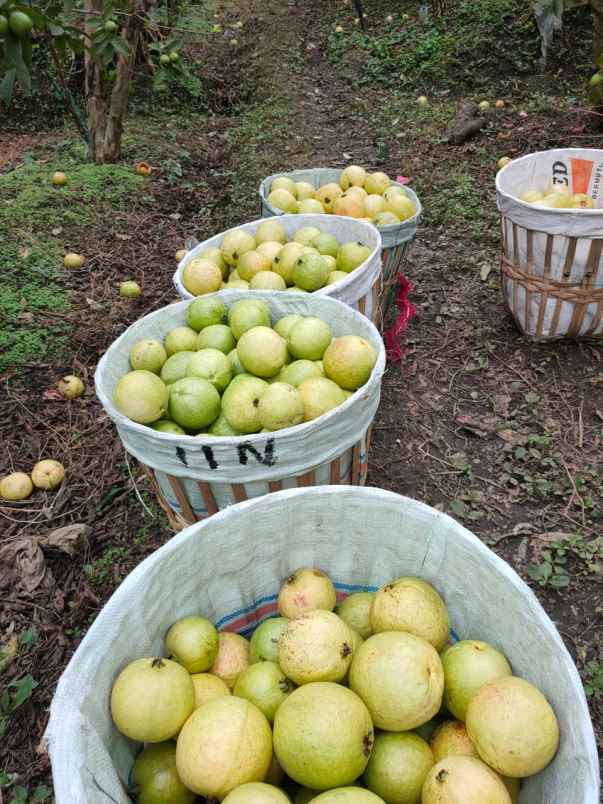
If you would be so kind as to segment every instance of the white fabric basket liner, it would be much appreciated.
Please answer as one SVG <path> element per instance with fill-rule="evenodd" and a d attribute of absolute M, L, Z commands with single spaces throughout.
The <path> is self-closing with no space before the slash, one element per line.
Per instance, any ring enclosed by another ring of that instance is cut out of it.
<path fill-rule="evenodd" d="M 133 422 L 118 411 L 112 400 L 113 391 L 119 379 L 130 370 L 128 356 L 133 345 L 142 338 L 162 339 L 171 329 L 185 324 L 188 301 L 173 304 L 152 313 L 130 326 L 111 346 L 99 362 L 95 375 L 96 393 L 105 410 L 117 426 L 119 436 L 127 451 L 147 466 L 173 476 L 215 483 L 250 483 L 254 481 L 269 481 L 301 474 L 334 458 L 357 443 L 371 424 L 379 405 L 381 380 L 386 364 L 385 350 L 379 332 L 367 318 L 344 304 L 331 298 L 305 294 L 234 290 L 211 294 L 222 298 L 227 308 L 240 299 L 264 299 L 270 306 L 274 323 L 286 314 L 316 315 L 329 323 L 334 336 L 357 335 L 369 341 L 378 352 L 377 361 L 369 380 L 340 406 L 312 421 L 271 433 L 261 433 L 237 437 L 185 436 L 158 432 L 149 427 Z"/>
<path fill-rule="evenodd" d="M 367 222 L 345 217 L 320 214 L 303 214 L 301 215 L 284 215 L 279 218 L 279 222 L 285 230 L 289 239 L 302 227 L 314 226 L 323 232 L 334 235 L 341 244 L 351 241 L 359 241 L 371 249 L 371 253 L 365 262 L 349 273 L 348 277 L 314 292 L 312 296 L 328 296 L 356 308 L 359 300 L 367 296 L 371 301 L 373 285 L 381 279 L 381 256 L 382 240 L 378 229 Z M 198 245 L 186 254 L 178 266 L 173 278 L 174 286 L 182 299 L 191 299 L 195 297 L 182 284 L 182 273 L 186 265 L 203 251 L 211 247 L 219 247 L 227 231 L 223 232 Z M 243 230 L 253 234 L 266 219 L 260 219 L 232 228 Z M 372 318 L 372 306 L 370 310 L 365 308 L 366 317 Z M 273 291 L 273 293 L 283 293 L 286 291 Z"/>
<path fill-rule="evenodd" d="M 324 486 L 279 492 L 236 505 L 180 532 L 131 572 L 98 615 L 60 679 L 51 707 L 47 736 L 57 804 L 130 804 L 123 788 L 139 746 L 116 732 L 109 713 L 110 689 L 118 673 L 133 659 L 162 653 L 164 634 L 177 618 L 201 612 L 223 629 L 247 633 L 258 623 L 275 612 L 275 598 L 282 580 L 300 566 L 319 566 L 332 577 L 340 593 L 375 588 L 399 575 L 417 575 L 432 583 L 445 598 L 456 637 L 488 640 L 506 653 L 516 674 L 536 684 L 552 703 L 560 723 L 561 739 L 558 755 L 543 773 L 523 781 L 519 804 L 599 804 L 599 773 L 594 735 L 580 678 L 559 634 L 529 588 L 508 565 L 455 520 L 419 502 L 379 489 L 342 486 Z"/>
<path fill-rule="evenodd" d="M 318 188 L 328 183 L 334 182 L 338 184 L 343 170 L 328 168 L 312 168 L 285 173 L 274 174 L 264 179 L 260 184 L 259 191 L 262 214 L 266 217 L 278 215 L 282 215 L 281 211 L 271 205 L 267 200 L 272 182 L 276 178 L 284 176 L 295 181 L 306 181 Z M 383 249 L 390 249 L 402 243 L 411 241 L 416 237 L 417 226 L 422 214 L 422 205 L 416 193 L 409 187 L 392 180 L 392 184 L 402 187 L 414 203 L 416 207 L 416 212 L 412 217 L 403 222 L 377 228 L 382 237 Z M 338 218 L 335 214 L 327 217 Z"/>

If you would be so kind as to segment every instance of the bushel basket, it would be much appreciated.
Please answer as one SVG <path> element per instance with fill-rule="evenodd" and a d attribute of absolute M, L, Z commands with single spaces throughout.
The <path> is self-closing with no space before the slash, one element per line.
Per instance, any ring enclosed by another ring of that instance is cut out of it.
<path fill-rule="evenodd" d="M 377 326 L 381 326 L 381 312 L 379 302 L 382 286 L 381 251 L 381 236 L 378 230 L 369 223 L 349 218 L 339 218 L 335 216 L 312 214 L 285 215 L 279 221 L 285 230 L 289 239 L 302 227 L 313 226 L 325 233 L 334 235 L 341 244 L 351 241 L 359 241 L 371 249 L 371 253 L 366 261 L 349 273 L 346 278 L 315 291 L 313 295 L 329 297 L 343 302 L 372 320 Z M 173 278 L 173 282 L 180 297 L 184 299 L 195 298 L 182 284 L 182 275 L 186 265 L 209 247 L 219 247 L 226 233 L 226 231 L 195 246 L 180 262 Z M 234 227 L 253 234 L 264 220 L 260 219 Z"/>
<path fill-rule="evenodd" d="M 286 491 L 236 505 L 178 534 L 139 565 L 122 583 L 95 620 L 61 677 L 51 707 L 47 737 L 53 775 L 56 804 L 130 804 L 125 788 L 139 745 L 122 736 L 113 725 L 109 709 L 110 689 L 119 672 L 133 659 L 163 654 L 165 632 L 174 621 L 186 615 L 201 614 L 215 622 L 218 628 L 249 634 L 257 624 L 276 613 L 276 597 L 283 579 L 300 566 L 317 566 L 332 577 L 340 598 L 357 590 L 371 590 L 400 575 L 418 575 L 433 584 L 443 596 L 450 614 L 454 637 L 487 640 L 506 653 L 514 672 L 536 685 L 551 702 L 560 724 L 561 740 L 557 756 L 543 772 L 522 782 L 519 804 L 599 804 L 599 779 L 595 740 L 579 675 L 557 631 L 533 594 L 510 567 L 453 519 L 419 502 L 377 489 L 336 486 Z"/>
<path fill-rule="evenodd" d="M 402 187 L 415 204 L 416 212 L 413 217 L 398 224 L 383 226 L 378 229 L 382 239 L 383 285 L 380 300 L 381 311 L 384 316 L 394 296 L 395 289 L 407 258 L 409 249 L 416 236 L 417 226 L 422 214 L 422 205 L 416 193 L 408 187 L 392 181 Z M 269 217 L 282 214 L 280 210 L 272 206 L 267 199 L 272 181 L 280 176 L 285 176 L 295 181 L 306 181 L 318 188 L 330 182 L 339 183 L 343 169 L 313 168 L 285 173 L 275 174 L 264 179 L 259 187 L 260 206 L 263 217 Z M 337 218 L 338 216 L 327 216 Z"/>
<path fill-rule="evenodd" d="M 536 341 L 546 341 L 561 338 L 603 338 L 603 199 L 601 183 L 603 172 L 603 150 L 558 149 L 533 154 L 514 160 L 498 173 L 496 183 L 502 230 L 501 278 L 504 300 L 517 326 L 523 334 Z M 572 193 L 586 193 L 595 200 L 595 209 L 541 208 L 519 200 L 519 193 L 531 189 L 541 190 L 551 183 L 568 186 Z"/>
<path fill-rule="evenodd" d="M 274 432 L 230 437 L 176 435 L 157 431 L 128 419 L 119 412 L 112 401 L 113 390 L 118 381 L 129 369 L 128 355 L 133 344 L 144 338 L 162 339 L 173 328 L 185 324 L 188 302 L 176 303 L 150 314 L 132 325 L 112 345 L 99 362 L 95 377 L 97 395 L 105 410 L 114 421 L 125 449 L 145 467 L 160 503 L 167 512 L 172 527 L 177 530 L 234 503 L 283 489 L 310 485 L 343 484 L 364 485 L 366 477 L 371 425 L 379 404 L 381 381 L 385 366 L 385 351 L 379 332 L 369 320 L 346 305 L 333 299 L 307 294 L 242 291 L 223 291 L 218 294 L 227 307 L 241 299 L 264 299 L 270 306 L 274 322 L 283 316 L 294 313 L 321 317 L 330 324 L 334 335 L 358 335 L 372 343 L 378 354 L 377 362 L 368 381 L 341 405 L 314 420 Z"/>

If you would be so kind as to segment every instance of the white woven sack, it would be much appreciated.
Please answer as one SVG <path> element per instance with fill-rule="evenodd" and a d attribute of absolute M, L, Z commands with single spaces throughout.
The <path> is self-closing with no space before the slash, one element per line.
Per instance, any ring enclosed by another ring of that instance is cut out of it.
<path fill-rule="evenodd" d="M 264 179 L 260 184 L 259 191 L 261 210 L 264 217 L 268 217 L 282 214 L 278 208 L 272 206 L 267 200 L 273 180 L 281 176 L 285 176 L 295 181 L 305 181 L 318 188 L 330 182 L 339 183 L 343 169 L 321 168 L 313 168 L 284 173 L 274 174 Z M 416 207 L 415 215 L 403 222 L 380 227 L 378 230 L 382 238 L 382 248 L 387 250 L 411 241 L 415 238 L 418 223 L 422 213 L 422 205 L 416 193 L 410 188 L 395 181 L 391 183 L 402 187 L 404 191 L 411 199 Z"/>
<path fill-rule="evenodd" d="M 603 150 L 573 149 L 557 149 L 533 154 L 513 160 L 498 173 L 496 179 L 498 206 L 503 218 L 503 249 L 508 259 L 518 263 L 521 270 L 543 278 L 546 260 L 550 260 L 550 280 L 580 286 L 594 253 L 596 261 L 590 288 L 603 289 L 603 262 L 600 258 L 599 243 L 593 247 L 593 242 L 603 238 Z M 568 186 L 573 193 L 586 193 L 595 199 L 596 208 L 583 210 L 541 208 L 519 200 L 519 194 L 530 189 L 543 190 L 551 183 Z M 573 303 L 562 301 L 557 325 L 553 333 L 552 326 L 556 313 L 557 300 L 551 297 L 546 304 L 542 337 L 567 335 L 574 311 Z M 598 314 L 600 319 L 591 335 L 603 334 L 603 321 L 597 303 L 588 304 L 578 335 L 589 332 Z M 529 317 L 532 323 L 527 334 L 537 336 L 536 325 L 541 298 L 541 293 L 530 293 L 529 303 L 533 312 Z M 526 321 L 526 293 L 520 286 L 517 290 L 516 314 L 520 321 Z M 512 282 L 505 282 L 504 286 L 507 300 L 512 308 Z M 532 254 L 529 260 L 528 247 L 528 231 L 532 232 Z"/>
<path fill-rule="evenodd" d="M 52 764 L 56 804 L 130 804 L 123 788 L 139 746 L 117 733 L 109 713 L 110 687 L 126 663 L 143 656 L 162 655 L 165 631 L 177 618 L 201 612 L 223 629 L 249 633 L 253 625 L 275 612 L 277 592 L 283 579 L 299 566 L 319 566 L 334 579 L 340 596 L 362 589 L 373 589 L 399 575 L 417 575 L 434 584 L 446 600 L 455 637 L 488 640 L 506 653 L 516 674 L 534 683 L 551 701 L 560 723 L 561 741 L 557 756 L 545 771 L 523 782 L 519 804 L 599 804 L 599 785 L 596 746 L 583 689 L 575 666 L 554 626 L 531 591 L 513 570 L 460 524 L 424 504 L 379 489 L 335 486 L 281 492 L 236 505 L 181 532 L 138 566 L 123 582 L 94 622 L 59 681 L 46 734 Z"/>
<path fill-rule="evenodd" d="M 315 315 L 330 323 L 334 336 L 358 335 L 372 343 L 378 353 L 378 359 L 368 382 L 337 408 L 312 421 L 272 433 L 261 433 L 236 437 L 192 437 L 159 432 L 130 420 L 119 412 L 112 401 L 113 390 L 119 379 L 129 370 L 128 355 L 133 344 L 144 338 L 162 339 L 171 329 L 185 324 L 189 301 L 174 304 L 150 314 L 132 325 L 115 341 L 99 362 L 95 375 L 96 393 L 105 410 L 116 424 L 119 436 L 126 450 L 145 465 L 153 468 L 164 495 L 175 510 L 181 510 L 165 474 L 181 478 L 195 514 L 203 517 L 207 510 L 196 481 L 209 482 L 219 508 L 235 502 L 230 484 L 243 484 L 248 498 L 268 493 L 270 482 L 297 476 L 328 463 L 337 456 L 344 455 L 342 464 L 349 465 L 348 451 L 362 439 L 373 419 L 379 404 L 381 381 L 386 361 L 384 346 L 378 331 L 369 320 L 346 305 L 331 298 L 305 294 L 234 290 L 217 293 L 228 308 L 240 299 L 263 299 L 270 305 L 274 322 L 288 314 Z M 324 468 L 317 473 L 316 483 L 329 483 L 329 473 Z"/>
<path fill-rule="evenodd" d="M 334 235 L 340 243 L 359 241 L 371 249 L 370 256 L 344 279 L 315 291 L 313 295 L 334 298 L 358 310 L 371 319 L 379 323 L 379 311 L 376 303 L 381 293 L 381 251 L 382 245 L 380 231 L 370 223 L 351 218 L 312 214 L 282 216 L 279 221 L 284 228 L 289 239 L 302 227 L 315 226 L 323 232 Z M 173 278 L 173 282 L 180 297 L 184 299 L 195 298 L 182 284 L 182 273 L 186 265 L 207 248 L 220 246 L 226 231 L 201 243 L 187 253 L 178 266 Z M 234 228 L 243 230 L 254 234 L 258 227 L 265 220 L 259 219 Z"/>

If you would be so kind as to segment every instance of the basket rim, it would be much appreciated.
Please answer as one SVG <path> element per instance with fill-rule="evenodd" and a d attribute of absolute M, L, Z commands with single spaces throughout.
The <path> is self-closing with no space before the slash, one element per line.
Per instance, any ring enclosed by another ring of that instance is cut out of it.
<path fill-rule="evenodd" d="M 423 206 L 417 193 L 410 187 L 395 180 L 390 179 L 391 184 L 398 186 L 406 190 L 410 190 L 417 208 L 415 214 L 409 218 L 399 223 L 376 227 L 378 231 L 382 231 L 386 233 L 393 232 L 402 227 L 406 227 L 410 224 L 417 225 L 423 213 Z M 278 208 L 269 203 L 264 192 L 264 185 L 269 179 L 273 179 L 282 176 L 289 177 L 293 174 L 305 171 L 339 171 L 341 174 L 345 168 L 302 168 L 298 170 L 279 173 L 267 176 L 261 181 L 258 191 L 262 204 L 277 217 L 287 213 L 279 212 L 275 212 Z"/>
<path fill-rule="evenodd" d="M 496 191 L 501 196 L 512 200 L 528 209 L 534 209 L 533 205 L 502 189 L 501 182 L 504 174 L 511 165 L 516 165 L 524 161 L 529 161 L 538 156 L 554 154 L 558 152 L 565 154 L 579 154 L 585 151 L 599 151 L 603 160 L 603 149 L 563 148 L 557 149 L 549 149 L 542 151 L 533 152 L 514 159 L 497 172 L 495 180 Z M 581 217 L 586 216 L 592 217 L 598 215 L 603 216 L 603 208 L 592 208 L 582 209 L 537 207 L 538 211 L 547 214 L 563 214 L 568 217 L 577 216 Z"/>
<path fill-rule="evenodd" d="M 349 313 L 357 316 L 365 322 L 374 338 L 373 346 L 377 349 L 377 360 L 367 382 L 355 391 L 344 402 L 315 419 L 289 427 L 267 433 L 254 433 L 237 436 L 191 435 L 172 434 L 153 430 L 150 426 L 135 422 L 120 412 L 102 386 L 102 376 L 113 351 L 127 334 L 142 321 L 150 317 L 159 315 L 166 310 L 185 310 L 191 300 L 183 300 L 175 304 L 167 305 L 134 322 L 113 341 L 98 362 L 94 377 L 96 394 L 105 412 L 118 427 L 122 426 L 137 434 L 159 440 L 177 447 L 191 447 L 195 441 L 200 444 L 232 446 L 243 441 L 247 443 L 263 443 L 269 438 L 278 439 L 279 434 L 289 434 L 294 430 L 302 436 L 319 422 L 322 426 L 339 413 L 352 407 L 366 391 L 367 386 L 375 380 L 381 381 L 386 365 L 386 357 L 385 348 L 380 333 L 371 320 L 345 303 L 327 296 L 321 296 L 321 301 L 326 300 L 327 304 L 339 306 Z M 258 291 L 232 290 L 227 292 L 233 303 L 239 300 L 254 298 Z M 213 294 L 207 294 L 207 297 L 220 296 L 226 291 L 219 291 Z"/>
<path fill-rule="evenodd" d="M 361 224 L 373 234 L 376 233 L 378 242 L 365 260 L 345 277 L 306 295 L 314 296 L 329 297 L 332 289 L 342 290 L 355 281 L 355 272 L 360 270 L 370 261 L 374 259 L 381 259 L 381 253 L 383 249 L 383 243 L 379 228 L 368 222 L 346 216 L 338 216 L 343 220 L 352 222 L 356 224 Z M 260 225 L 270 219 L 264 218 L 259 218 L 238 225 L 213 235 L 190 249 L 178 264 L 172 278 L 173 284 L 179 294 L 186 293 L 185 300 L 192 300 L 199 297 L 192 294 L 186 288 L 182 280 L 182 275 L 187 263 L 199 256 L 207 247 L 208 243 L 215 238 L 220 237 L 224 238 L 227 234 L 248 225 Z M 303 213 L 304 218 L 317 219 L 327 218 L 331 219 L 334 217 L 323 213 Z M 301 218 L 298 214 L 285 213 L 281 215 L 274 215 L 275 218 L 289 218 L 293 220 Z M 287 293 L 293 291 L 287 290 L 273 290 L 274 293 Z"/>

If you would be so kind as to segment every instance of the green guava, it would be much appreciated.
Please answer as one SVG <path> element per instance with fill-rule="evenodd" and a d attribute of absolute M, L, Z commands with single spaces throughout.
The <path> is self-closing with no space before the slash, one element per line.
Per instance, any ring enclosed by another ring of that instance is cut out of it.
<path fill-rule="evenodd" d="M 476 640 L 462 640 L 447 648 L 441 655 L 445 678 L 444 704 L 450 713 L 460 720 L 464 722 L 469 701 L 482 685 L 498 678 L 512 675 L 512 669 L 504 655 L 488 643 Z"/>
<path fill-rule="evenodd" d="M 222 412 L 210 427 L 207 432 L 211 435 L 221 437 L 244 435 L 241 432 L 232 427 L 231 427 L 223 413 Z"/>
<path fill-rule="evenodd" d="M 221 242 L 221 254 L 223 259 L 228 265 L 236 267 L 238 261 L 242 255 L 254 249 L 256 244 L 255 239 L 252 235 L 245 231 L 240 229 L 228 231 Z"/>
<path fill-rule="evenodd" d="M 367 260 L 371 253 L 371 249 L 359 242 L 347 242 L 340 247 L 337 254 L 337 266 L 339 270 L 349 273 L 358 267 Z"/>
<path fill-rule="evenodd" d="M 337 682 L 344 678 L 349 668 L 353 654 L 353 638 L 350 628 L 332 612 L 318 609 L 306 613 L 287 623 L 280 637 L 278 649 L 278 662 L 286 676 L 299 685 L 322 681 Z"/>
<path fill-rule="evenodd" d="M 266 326 L 255 326 L 245 332 L 237 342 L 237 351 L 241 363 L 246 370 L 258 377 L 267 378 L 275 376 L 285 364 L 287 353 L 287 342 L 271 328 Z"/>
<path fill-rule="evenodd" d="M 224 392 L 222 399 L 222 411 L 230 426 L 241 433 L 252 433 L 259 432 L 262 428 L 259 416 L 259 404 L 261 397 L 268 387 L 268 383 L 260 378 L 242 375 L 238 375 Z"/>
<path fill-rule="evenodd" d="M 342 336 L 334 339 L 329 345 L 323 355 L 323 363 L 325 374 L 343 389 L 355 391 L 367 382 L 377 361 L 377 352 L 370 342 L 358 336 Z"/>
<path fill-rule="evenodd" d="M 372 603 L 374 599 L 374 593 L 368 592 L 357 592 L 348 596 L 336 607 L 335 612 L 349 627 L 360 635 L 363 639 L 367 639 L 373 633 L 370 621 L 370 611 Z"/>
<path fill-rule="evenodd" d="M 178 737 L 176 759 L 178 773 L 187 788 L 198 794 L 223 800 L 229 792 L 244 784 L 263 780 L 269 768 L 272 756 L 272 737 L 269 722 L 256 706 L 236 696 L 223 696 L 209 702 L 195 710 L 184 725 Z"/>
<path fill-rule="evenodd" d="M 287 340 L 290 332 L 294 325 L 303 319 L 303 316 L 296 314 L 288 314 L 279 320 L 274 326 L 274 330 L 286 340 Z"/>
<path fill-rule="evenodd" d="M 304 413 L 304 406 L 301 398 L 296 388 L 284 382 L 276 382 L 271 384 L 261 397 L 258 408 L 260 422 L 263 428 L 270 431 L 274 431 L 294 426 L 303 421 Z"/>
<path fill-rule="evenodd" d="M 318 609 L 332 611 L 336 603 L 336 591 L 331 579 L 321 570 L 317 568 L 299 568 L 285 580 L 279 592 L 278 599 L 278 605 L 279 613 L 285 618 L 294 619 L 308 612 Z"/>
<path fill-rule="evenodd" d="M 219 393 L 223 392 L 229 384 L 232 378 L 231 364 L 227 356 L 221 351 L 211 348 L 205 348 L 196 352 L 190 357 L 187 365 L 186 374 L 187 377 L 200 377 L 206 379 L 214 386 Z"/>
<path fill-rule="evenodd" d="M 239 340 L 244 333 L 253 327 L 260 326 L 270 327 L 271 321 L 270 311 L 266 304 L 260 300 L 245 299 L 234 303 L 230 308 L 228 314 L 228 322 L 235 339 Z"/>
<path fill-rule="evenodd" d="M 287 347 L 294 359 L 321 360 L 332 339 L 332 332 L 328 323 L 315 316 L 307 316 L 291 328 L 287 341 Z"/>
<path fill-rule="evenodd" d="M 317 227 L 311 226 L 305 226 L 296 231 L 293 237 L 293 242 L 299 243 L 303 246 L 310 246 L 315 238 L 321 235 L 321 231 Z"/>
<path fill-rule="evenodd" d="M 155 431 L 161 432 L 182 435 L 186 435 L 186 431 L 176 423 L 168 419 L 160 419 L 160 420 L 150 425 Z"/>
<path fill-rule="evenodd" d="M 363 773 L 371 753 L 373 742 L 373 725 L 367 708 L 359 697 L 350 690 L 340 685 L 328 682 L 317 682 L 305 685 L 295 690 L 281 705 L 275 715 L 273 734 L 275 752 L 279 762 L 288 776 L 301 785 L 316 790 L 324 790 L 351 784 Z"/>
<path fill-rule="evenodd" d="M 285 244 L 277 256 L 273 259 L 272 270 L 279 274 L 285 281 L 287 285 L 293 285 L 293 270 L 296 262 L 303 255 L 303 246 L 295 242 L 290 242 Z"/>
<path fill-rule="evenodd" d="M 296 360 L 283 368 L 279 374 L 279 378 L 283 383 L 287 383 L 296 388 L 305 380 L 314 377 L 320 377 L 324 376 L 314 361 L 310 360 Z"/>
<path fill-rule="evenodd" d="M 363 776 L 364 781 L 369 790 L 381 797 L 390 804 L 420 804 L 423 783 L 434 763 L 432 751 L 426 741 L 412 732 L 404 733 L 380 733 L 376 735 L 372 753 Z"/>
<path fill-rule="evenodd" d="M 440 652 L 448 642 L 450 626 L 448 614 L 444 601 L 431 584 L 415 577 L 401 577 L 381 587 L 375 595 L 371 611 L 371 625 L 375 633 L 390 631 L 406 631 L 428 641 Z"/>
<path fill-rule="evenodd" d="M 321 288 L 326 284 L 329 272 L 327 264 L 324 259 L 320 254 L 306 253 L 301 256 L 294 265 L 292 276 L 294 284 L 309 292 L 315 291 Z"/>
<path fill-rule="evenodd" d="M 511 804 L 511 798 L 504 784 L 498 775 L 484 763 L 474 757 L 459 755 L 451 755 L 436 763 L 427 774 L 422 791 L 422 804 L 496 804 Z"/>
<path fill-rule="evenodd" d="M 196 673 L 191 675 L 195 693 L 195 709 L 219 697 L 231 695 L 231 691 L 227 684 L 220 678 L 210 673 Z"/>
<path fill-rule="evenodd" d="M 298 387 L 298 391 L 301 395 L 304 406 L 304 421 L 309 421 L 317 418 L 343 403 L 346 399 L 345 392 L 336 384 L 330 380 L 324 377 L 312 377 L 303 381 Z"/>
<path fill-rule="evenodd" d="M 238 676 L 233 691 L 234 695 L 248 700 L 257 706 L 272 724 L 277 709 L 291 693 L 295 687 L 293 683 L 284 673 L 277 663 L 268 661 L 252 664 Z"/>
<path fill-rule="evenodd" d="M 286 794 L 277 787 L 263 782 L 255 782 L 241 785 L 231 792 L 223 800 L 223 804 L 290 804 L 290 800 Z"/>
<path fill-rule="evenodd" d="M 161 369 L 167 358 L 167 353 L 160 341 L 153 339 L 144 339 L 135 343 L 130 352 L 129 359 L 132 369 L 137 370 L 146 370 L 159 375 Z"/>
<path fill-rule="evenodd" d="M 164 338 L 164 346 L 167 353 L 168 357 L 179 352 L 186 351 L 193 351 L 197 349 L 197 333 L 191 327 L 185 326 L 181 326 L 170 331 Z"/>
<path fill-rule="evenodd" d="M 257 246 L 267 242 L 277 242 L 284 245 L 287 241 L 287 236 L 285 230 L 282 225 L 273 219 L 268 219 L 270 220 L 263 221 L 258 227 L 255 234 L 255 239 Z"/>
<path fill-rule="evenodd" d="M 236 345 L 235 339 L 229 326 L 221 324 L 216 324 L 205 327 L 198 335 L 196 341 L 196 349 L 215 348 L 227 355 Z"/>
<path fill-rule="evenodd" d="M 352 662 L 349 675 L 349 687 L 360 696 L 367 706 L 377 727 L 387 731 L 406 731 L 416 728 L 431 719 L 440 710 L 444 684 L 444 675 L 441 662 L 437 652 L 430 643 L 409 633 L 391 631 L 374 634 L 362 644 Z"/>
<path fill-rule="evenodd" d="M 169 357 L 163 365 L 160 372 L 160 377 L 166 385 L 170 385 L 186 376 L 186 371 L 190 357 L 196 353 L 193 351 L 178 352 Z"/>
<path fill-rule="evenodd" d="M 163 381 L 154 373 L 144 370 L 136 370 L 128 373 L 119 380 L 113 392 L 113 401 L 119 411 L 124 415 L 134 421 L 143 424 L 150 424 L 164 417 L 168 407 L 168 400 L 169 392 Z"/>
<path fill-rule="evenodd" d="M 175 382 L 170 386 L 169 399 L 169 412 L 172 419 L 187 430 L 198 431 L 202 430 L 215 421 L 220 413 L 220 395 L 209 381 L 200 377 L 186 377 Z"/>
<path fill-rule="evenodd" d="M 132 781 L 137 789 L 137 804 L 162 804 L 168 800 L 171 804 L 194 804 L 196 797 L 194 793 L 186 788 L 178 775 L 176 765 L 176 743 L 171 741 L 147 745 L 138 755 L 132 769 Z"/>
<path fill-rule="evenodd" d="M 211 297 L 202 297 L 194 300 L 190 303 L 187 309 L 187 325 L 197 332 L 208 326 L 212 325 L 225 323 L 226 319 L 226 309 L 224 304 L 219 298 Z"/>
<path fill-rule="evenodd" d="M 166 653 L 185 668 L 190 674 L 199 673 L 209 670 L 215 660 L 218 650 L 218 634 L 213 624 L 207 619 L 197 616 L 189 616 L 180 619 L 171 626 L 166 635 L 165 642 Z"/>
<path fill-rule="evenodd" d="M 278 663 L 278 644 L 280 636 L 288 621 L 285 617 L 274 617 L 265 621 L 258 626 L 253 633 L 250 640 L 250 655 L 249 659 L 251 664 L 258 662 L 269 661 Z"/>

